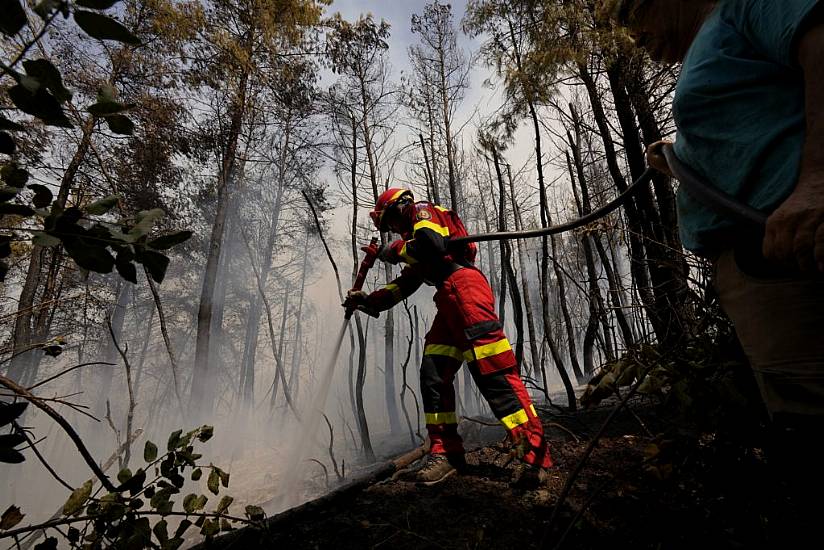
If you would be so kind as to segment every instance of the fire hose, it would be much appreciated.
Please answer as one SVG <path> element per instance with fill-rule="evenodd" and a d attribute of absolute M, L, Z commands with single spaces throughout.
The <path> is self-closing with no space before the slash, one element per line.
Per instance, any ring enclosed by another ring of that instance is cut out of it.
<path fill-rule="evenodd" d="M 691 168 L 678 159 L 671 144 L 666 144 L 661 149 L 674 176 L 691 196 L 724 217 L 744 225 L 764 229 L 768 215 L 744 203 L 708 183 Z M 603 206 L 583 216 L 571 221 L 551 226 L 528 230 L 483 233 L 453 238 L 447 242 L 448 248 L 456 247 L 467 243 L 544 237 L 569 231 L 588 225 L 606 216 L 627 203 L 636 193 L 650 182 L 657 172 L 654 168 L 649 167 L 617 197 Z M 379 250 L 377 238 L 373 238 L 369 246 L 361 248 L 365 254 L 352 290 L 361 290 L 368 271 L 373 266 Z M 377 318 L 377 313 L 359 305 L 358 309 Z M 350 318 L 355 309 L 347 307 L 346 318 Z"/>
<path fill-rule="evenodd" d="M 662 149 L 670 169 L 675 177 L 684 187 L 689 194 L 720 215 L 743 224 L 763 227 L 766 223 L 767 215 L 741 202 L 734 197 L 714 187 L 699 176 L 689 167 L 679 160 L 671 145 L 664 145 Z M 449 247 L 465 243 L 543 237 L 570 231 L 587 225 L 615 211 L 652 180 L 656 172 L 655 168 L 649 167 L 626 190 L 610 202 L 588 214 L 566 223 L 529 230 L 485 233 L 450 239 Z"/>

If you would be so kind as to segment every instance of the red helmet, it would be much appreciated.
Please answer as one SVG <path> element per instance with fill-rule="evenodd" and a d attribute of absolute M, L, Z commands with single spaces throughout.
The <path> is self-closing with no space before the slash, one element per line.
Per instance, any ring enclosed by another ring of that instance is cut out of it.
<path fill-rule="evenodd" d="M 387 230 L 383 223 L 384 219 L 384 214 L 403 199 L 407 197 L 412 201 L 413 197 L 411 190 L 400 188 L 387 188 L 379 197 L 374 209 L 370 212 L 370 216 L 377 229 L 383 231 Z"/>

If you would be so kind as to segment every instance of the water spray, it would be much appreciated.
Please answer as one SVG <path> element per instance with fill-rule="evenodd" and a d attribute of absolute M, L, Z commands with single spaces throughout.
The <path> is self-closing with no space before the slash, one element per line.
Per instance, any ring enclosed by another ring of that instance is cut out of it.
<path fill-rule="evenodd" d="M 315 393 L 311 408 L 300 428 L 305 436 L 300 438 L 298 444 L 287 465 L 285 472 L 285 482 L 279 506 L 284 508 L 298 503 L 292 500 L 303 478 L 301 474 L 306 460 L 309 456 L 321 420 L 345 334 L 350 320 L 356 310 L 362 311 L 373 317 L 378 317 L 378 313 L 362 305 L 356 307 L 350 306 L 346 307 L 343 321 L 339 330 L 332 352 L 319 377 L 320 385 Z M 365 254 L 358 271 L 351 291 L 360 291 L 363 287 L 368 273 L 374 265 L 379 250 L 378 239 L 373 236 L 369 245 L 361 248 Z"/>

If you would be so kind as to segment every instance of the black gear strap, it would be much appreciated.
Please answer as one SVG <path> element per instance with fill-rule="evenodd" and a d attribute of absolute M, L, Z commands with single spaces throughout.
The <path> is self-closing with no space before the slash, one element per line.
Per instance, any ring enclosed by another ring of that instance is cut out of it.
<path fill-rule="evenodd" d="M 465 328 L 464 333 L 467 339 L 471 341 L 476 340 L 481 337 L 492 332 L 503 328 L 501 323 L 497 320 L 488 320 L 477 323 Z"/>

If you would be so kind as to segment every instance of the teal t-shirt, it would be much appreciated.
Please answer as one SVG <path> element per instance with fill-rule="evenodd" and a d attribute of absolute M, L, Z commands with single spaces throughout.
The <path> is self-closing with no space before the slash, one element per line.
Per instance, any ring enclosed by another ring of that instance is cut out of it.
<path fill-rule="evenodd" d="M 804 76 L 796 60 L 796 48 L 802 26 L 818 0 L 722 0 L 705 22 L 695 39 L 684 61 L 674 97 L 673 112 L 677 130 L 675 151 L 679 158 L 712 184 L 754 207 L 768 212 L 776 208 L 793 190 L 798 178 L 805 135 Z M 677 197 L 681 237 L 685 247 L 698 253 L 716 252 L 719 235 L 734 225 L 680 189 Z"/>

